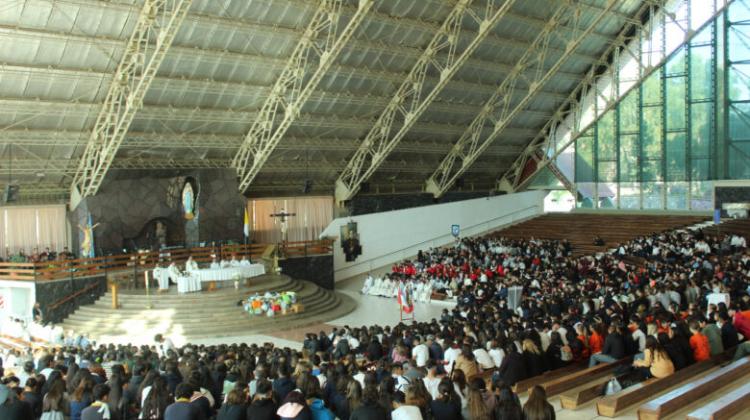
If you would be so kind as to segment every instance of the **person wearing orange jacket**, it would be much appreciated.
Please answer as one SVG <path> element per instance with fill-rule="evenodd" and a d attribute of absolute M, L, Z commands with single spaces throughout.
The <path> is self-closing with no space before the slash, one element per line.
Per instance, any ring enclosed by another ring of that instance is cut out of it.
<path fill-rule="evenodd" d="M 690 345 L 693 351 L 695 363 L 710 359 L 710 346 L 708 338 L 701 333 L 700 324 L 694 320 L 690 322 L 689 327 L 692 335 L 689 341 Z"/>

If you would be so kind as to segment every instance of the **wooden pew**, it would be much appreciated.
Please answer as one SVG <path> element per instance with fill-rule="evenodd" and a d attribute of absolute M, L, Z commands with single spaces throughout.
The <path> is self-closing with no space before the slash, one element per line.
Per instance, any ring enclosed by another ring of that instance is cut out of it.
<path fill-rule="evenodd" d="M 624 409 L 647 399 L 656 394 L 689 379 L 718 365 L 718 361 L 714 359 L 710 359 L 684 368 L 665 378 L 653 378 L 627 388 L 615 394 L 600 399 L 597 403 L 597 411 L 600 416 L 611 417 L 615 416 Z"/>
<path fill-rule="evenodd" d="M 601 379 L 591 383 L 585 387 L 567 391 L 560 395 L 561 406 L 566 409 L 576 410 L 580 406 L 602 396 L 602 391 L 606 385 L 612 378 L 616 378 L 619 382 L 625 375 L 617 377 L 613 375 L 609 375 Z"/>
<path fill-rule="evenodd" d="M 731 418 L 744 411 L 746 412 L 750 407 L 750 381 L 740 387 L 694 410 L 687 415 L 687 420 L 726 420 Z"/>
<path fill-rule="evenodd" d="M 691 383 L 686 384 L 659 397 L 651 400 L 639 407 L 638 412 L 638 416 L 640 420 L 656 420 L 675 412 L 694 401 L 745 376 L 750 374 L 750 356 L 736 361 Z"/>
<path fill-rule="evenodd" d="M 624 358 L 612 363 L 604 363 L 554 379 L 545 382 L 540 384 L 545 390 L 548 397 L 555 395 L 574 388 L 578 387 L 603 376 L 609 376 L 618 367 L 625 364 L 629 364 L 633 358 Z"/>
<path fill-rule="evenodd" d="M 556 379 L 587 368 L 587 360 L 586 362 L 574 363 L 570 365 L 557 369 L 545 372 L 542 374 L 517 382 L 513 389 L 514 393 L 520 393 L 525 392 L 537 385 Z"/>

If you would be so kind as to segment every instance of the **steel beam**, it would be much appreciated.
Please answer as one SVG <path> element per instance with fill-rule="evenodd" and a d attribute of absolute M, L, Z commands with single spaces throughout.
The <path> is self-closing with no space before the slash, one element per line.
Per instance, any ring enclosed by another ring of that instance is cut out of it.
<path fill-rule="evenodd" d="M 233 166 L 237 171 L 239 179 L 239 190 L 244 193 L 289 127 L 300 114 L 303 105 L 309 98 L 338 55 L 362 22 L 372 6 L 373 0 L 359 0 L 359 6 L 355 14 L 340 32 L 338 30 L 342 0 L 324 0 L 320 4 L 305 32 L 272 90 L 272 94 L 266 101 L 233 161 Z M 326 41 L 318 44 L 317 39 L 322 36 Z"/>
<path fill-rule="evenodd" d="M 242 66 L 251 67 L 259 67 L 271 71 L 279 71 L 283 69 L 286 63 L 283 59 L 245 52 L 241 53 L 221 50 L 207 49 L 190 45 L 173 45 L 170 49 L 170 58 L 179 58 L 196 59 L 207 64 L 226 63 L 228 59 Z M 21 37 L 35 40 L 46 39 L 54 41 L 76 43 L 99 48 L 106 47 L 115 51 L 121 48 L 122 44 L 120 39 L 101 36 L 95 37 L 36 29 L 22 28 L 0 25 L 0 36 L 10 36 Z M 393 83 L 402 83 L 404 75 L 393 71 L 386 71 L 365 67 L 356 67 L 339 64 L 330 67 L 334 73 L 366 78 L 370 80 L 381 80 Z M 475 68 L 495 73 L 503 76 L 512 71 L 513 66 L 506 63 L 492 62 L 470 59 L 468 64 L 471 68 Z M 454 79 L 450 86 L 463 91 L 469 91 L 480 94 L 490 95 L 495 89 L 476 82 Z M 390 48 L 390 52 L 397 49 L 399 56 L 417 58 L 420 53 L 418 49 L 396 46 L 381 45 L 374 43 L 366 48 Z M 558 72 L 559 77 L 576 81 L 580 80 L 580 75 L 572 73 Z M 563 94 L 548 91 L 548 95 L 562 100 L 567 97 Z M 436 84 L 440 79 L 430 76 L 427 79 Z"/>
<path fill-rule="evenodd" d="M 252 36 L 260 34 L 264 37 L 282 38 L 287 39 L 300 37 L 300 32 L 294 28 L 255 21 L 194 12 L 187 15 L 185 24 L 195 25 L 201 30 L 208 31 L 218 28 L 231 30 Z M 369 50 L 388 54 L 409 57 L 418 57 L 421 53 L 420 49 L 412 46 L 398 45 L 366 39 L 363 33 L 352 39 L 348 47 L 356 51 Z M 371 9 L 367 19 L 395 28 L 406 27 L 413 29 L 418 29 L 425 33 L 435 33 L 439 28 L 438 24 L 403 16 L 397 18 L 387 13 L 381 13 Z M 112 11 L 117 8 L 123 13 L 131 13 L 137 6 L 125 4 L 113 4 L 109 2 L 94 0 L 55 0 L 59 3 L 65 3 L 83 6 L 89 9 L 96 8 Z M 524 40 L 502 37 L 491 32 L 487 37 L 486 42 L 487 46 L 494 49 L 511 47 L 523 52 L 529 43 Z M 472 57 L 469 64 L 471 68 L 493 72 L 498 70 L 495 62 Z M 538 26 L 541 20 L 526 16 L 522 16 L 508 12 L 508 16 L 532 26 Z M 349 17 L 354 16 L 357 10 L 355 6 L 344 4 L 342 8 L 342 16 Z M 578 59 L 584 62 L 592 62 L 596 60 L 595 56 L 576 52 Z M 472 29 L 464 28 L 465 34 L 471 37 L 477 36 L 477 32 Z M 472 7 L 474 13 L 481 13 L 481 7 Z M 565 49 L 549 47 L 562 54 Z M 609 40 L 606 35 L 600 34 L 604 39 Z M 305 7 L 316 3 L 308 3 Z"/>
<path fill-rule="evenodd" d="M 206 158 L 208 159 L 192 158 L 169 159 L 159 158 L 117 158 L 110 167 L 111 170 L 150 170 L 173 169 L 228 169 L 233 167 L 231 159 Z M 48 176 L 72 176 L 75 172 L 75 168 L 66 166 L 64 161 L 55 162 L 37 157 L 29 156 L 22 159 L 14 159 L 12 163 L 12 174 L 22 176 L 35 175 L 42 173 Z M 289 173 L 299 174 L 308 172 L 317 174 L 330 173 L 333 178 L 337 172 L 344 168 L 345 162 L 328 162 L 324 165 L 312 165 L 304 161 L 296 160 L 276 160 L 267 162 L 261 173 L 274 175 Z M 405 173 L 428 174 L 434 167 L 434 161 L 404 163 L 400 161 L 388 162 L 381 167 L 385 171 L 396 173 Z M 496 173 L 497 166 L 493 161 L 474 166 L 471 171 L 491 174 Z M 9 171 L 8 166 L 0 166 L 0 175 L 7 175 Z"/>
<path fill-rule="evenodd" d="M 161 89 L 196 95 L 211 94 L 229 96 L 245 96 L 266 100 L 271 93 L 272 87 L 241 82 L 222 81 L 211 79 L 205 80 L 180 77 L 169 77 L 156 75 L 151 86 L 151 92 Z M 66 68 L 5 64 L 0 64 L 0 74 L 18 74 L 27 75 L 35 81 L 45 80 L 54 81 L 59 81 L 63 79 L 74 81 L 80 78 L 89 78 L 108 83 L 112 75 L 108 73 L 80 68 Z M 370 91 L 330 91 L 316 90 L 311 96 L 310 101 L 322 103 L 342 103 L 373 106 L 373 108 L 382 109 L 386 107 L 390 101 L 389 97 L 375 95 Z M 474 116 L 480 111 L 480 105 L 469 104 L 446 100 L 435 99 L 429 109 L 453 114 L 457 113 Z M 524 110 L 524 114 L 546 119 L 552 116 L 550 112 L 536 110 Z M 438 78 L 427 78 L 432 81 L 440 82 Z M 562 95 L 554 97 L 562 99 Z"/>
<path fill-rule="evenodd" d="M 516 0 L 508 0 L 498 7 L 495 0 L 486 0 L 484 14 L 480 16 L 473 13 L 469 6 L 472 0 L 459 0 L 423 52 L 376 122 L 365 137 L 360 148 L 355 153 L 336 182 L 335 197 L 338 204 L 350 199 L 359 191 L 360 186 L 377 170 L 448 83 L 499 21 L 513 6 Z M 463 50 L 459 52 L 464 17 L 479 25 L 479 31 L 470 40 Z M 440 75 L 440 80 L 435 86 L 425 86 L 425 77 L 430 71 Z M 445 51 L 445 61 L 437 56 L 440 51 Z"/>
<path fill-rule="evenodd" d="M 476 160 L 481 154 L 506 128 L 510 123 L 538 92 L 541 88 L 559 69 L 562 65 L 617 3 L 616 0 L 608 0 L 607 5 L 591 21 L 581 20 L 582 12 L 580 2 L 557 1 L 558 6 L 527 52 L 518 62 L 512 73 L 502 83 L 455 145 L 426 183 L 425 189 L 437 197 L 442 196 L 454 183 Z M 555 30 L 559 25 L 570 19 L 575 27 L 581 26 L 566 39 L 567 53 L 557 59 L 550 68 L 546 64 L 548 50 L 544 46 L 549 44 L 553 37 L 565 36 Z M 512 107 L 509 94 L 520 80 L 526 80 L 529 90 L 524 99 Z M 484 134 L 485 126 L 492 128 L 489 135 Z M 571 12 L 570 6 L 575 7 Z"/>
<path fill-rule="evenodd" d="M 125 52 L 115 73 L 103 107 L 100 112 L 79 166 L 75 174 L 71 188 L 76 190 L 76 196 L 84 197 L 96 194 L 137 111 L 141 108 L 143 98 L 176 34 L 193 0 L 145 0 L 133 33 L 125 48 Z"/>
<path fill-rule="evenodd" d="M 242 143 L 243 139 L 242 135 L 138 132 L 129 131 L 121 145 L 121 150 L 178 149 L 235 151 Z M 0 130 L 0 145 L 21 144 L 31 147 L 82 147 L 86 145 L 90 133 L 81 131 L 33 130 Z M 325 138 L 305 137 L 288 137 L 276 147 L 276 151 L 298 151 L 306 149 L 329 152 L 352 153 L 358 149 L 359 143 L 357 139 L 329 137 Z M 450 150 L 451 145 L 445 142 L 404 139 L 400 144 L 397 151 L 402 153 L 445 154 Z M 507 145 L 488 149 L 484 154 L 488 156 L 499 157 L 517 156 L 524 149 L 518 146 L 512 147 Z"/>
<path fill-rule="evenodd" d="M 589 70 L 581 82 L 533 140 L 527 146 L 508 171 L 503 174 L 498 183 L 510 183 L 515 191 L 524 189 L 536 173 L 548 166 L 554 171 L 555 161 L 562 152 L 598 121 L 599 117 L 614 108 L 628 93 L 637 88 L 655 71 L 659 69 L 670 55 L 670 51 L 659 51 L 662 45 L 656 45 L 651 54 L 645 57 L 639 44 L 642 37 L 650 37 L 650 32 L 657 18 L 664 24 L 671 21 L 673 30 L 679 31 L 684 42 L 688 42 L 698 33 L 677 22 L 675 14 L 664 10 L 669 0 L 647 0 L 635 16 L 639 17 L 646 12 L 651 17 L 642 24 L 640 19 L 636 19 L 619 33 L 612 45 Z M 618 83 L 616 88 L 606 88 L 602 80 L 617 80 L 616 76 L 626 60 L 631 60 L 637 68 L 638 79 Z M 733 0 L 716 1 L 716 9 L 710 20 L 720 14 Z M 523 170 L 531 159 L 536 161 L 536 169 L 526 175 Z M 592 106 L 596 101 L 604 106 Z"/>
<path fill-rule="evenodd" d="M 258 116 L 258 112 L 246 112 L 229 109 L 201 108 L 181 108 L 165 106 L 153 106 L 147 105 L 142 108 L 143 112 L 137 114 L 135 119 L 139 121 L 157 120 L 162 121 L 187 121 L 201 123 L 241 123 L 254 120 Z M 0 99 L 0 114 L 12 114 L 43 117 L 60 116 L 86 118 L 98 104 L 92 103 L 69 103 L 61 101 L 41 101 Z M 317 128 L 330 128 L 360 130 L 371 127 L 372 120 L 360 117 L 343 117 L 334 115 L 318 114 L 303 114 L 295 122 L 295 126 Z M 463 125 L 431 122 L 418 122 L 414 127 L 413 131 L 432 134 L 438 136 L 457 135 L 463 132 Z M 508 135 L 529 137 L 538 132 L 533 129 L 522 127 L 511 127 L 508 131 Z M 0 132 L 7 128 L 0 127 Z"/>

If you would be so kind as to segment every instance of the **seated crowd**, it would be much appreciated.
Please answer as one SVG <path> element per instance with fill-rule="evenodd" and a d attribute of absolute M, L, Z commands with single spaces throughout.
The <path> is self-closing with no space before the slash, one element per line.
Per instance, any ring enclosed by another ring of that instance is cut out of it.
<path fill-rule="evenodd" d="M 407 262 L 393 275 L 403 281 L 430 282 L 436 290 L 449 290 L 457 299 L 457 306 L 437 319 L 408 325 L 344 327 L 329 333 L 308 334 L 301 349 L 278 348 L 270 345 L 175 346 L 158 336 L 155 346 L 72 346 L 43 350 L 36 354 L 14 354 L 16 368 L 0 388 L 0 419 L 52 418 L 91 419 L 305 419 L 377 420 L 424 419 L 447 420 L 554 419 L 555 415 L 542 387 L 533 387 L 524 406 L 510 388 L 517 382 L 573 363 L 594 365 L 634 356 L 633 369 L 643 378 L 664 377 L 691 364 L 733 350 L 737 358 L 750 353 L 750 297 L 748 293 L 750 258 L 745 247 L 732 245 L 729 240 L 681 230 L 636 239 L 608 253 L 584 257 L 572 257 L 567 242 L 533 240 L 523 241 L 490 237 L 459 240 L 455 246 L 421 252 L 415 262 Z M 706 304 L 708 295 L 725 296 L 729 302 Z M 520 286 L 524 292 L 517 303 L 509 291 Z M 639 256 L 642 267 L 627 263 Z"/>

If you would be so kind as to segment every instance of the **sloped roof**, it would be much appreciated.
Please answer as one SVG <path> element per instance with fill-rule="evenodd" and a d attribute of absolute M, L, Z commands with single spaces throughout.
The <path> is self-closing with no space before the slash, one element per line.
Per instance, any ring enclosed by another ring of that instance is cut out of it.
<path fill-rule="evenodd" d="M 316 0 L 195 0 L 133 121 L 111 169 L 227 168 L 316 7 Z M 26 193 L 56 197 L 66 193 L 143 2 L 136 0 L 29 0 L 0 5 L 0 185 L 7 182 L 9 172 Z M 298 193 L 305 179 L 312 179 L 315 193 L 332 193 L 336 178 L 454 4 L 456 0 L 379 0 L 337 59 L 253 183 L 249 194 L 259 196 Z M 419 191 L 423 184 L 526 49 L 552 12 L 551 0 L 518 0 L 428 109 L 370 181 L 373 187 L 396 191 Z M 523 147 L 535 135 L 640 6 L 643 0 L 621 0 L 530 104 L 464 176 L 464 184 L 487 189 L 508 168 Z M 592 17 L 604 7 L 605 0 L 586 0 L 584 12 Z M 552 58 L 560 56 L 566 47 L 551 41 Z M 347 6 L 351 14 L 357 6 L 353 0 Z M 463 36 L 469 36 L 475 28 L 465 28 Z"/>

